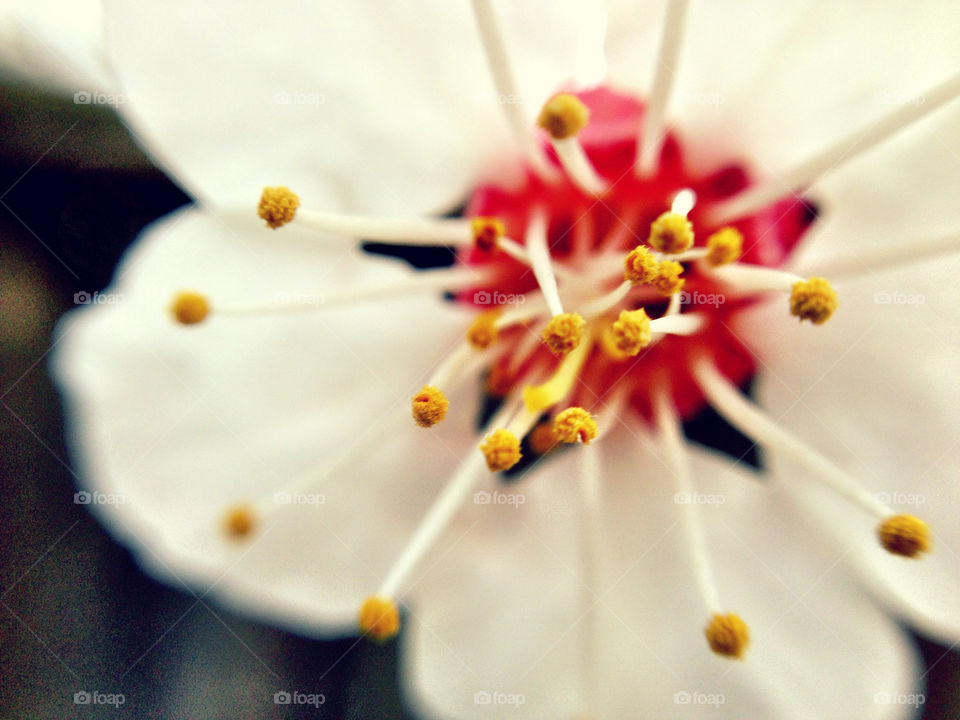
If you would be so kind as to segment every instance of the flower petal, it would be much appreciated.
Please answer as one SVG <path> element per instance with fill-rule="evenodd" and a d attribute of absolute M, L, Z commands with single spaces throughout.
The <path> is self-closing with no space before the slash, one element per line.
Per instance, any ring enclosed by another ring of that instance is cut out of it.
<path fill-rule="evenodd" d="M 466 325 L 460 314 L 430 294 L 310 312 L 234 318 L 213 315 L 198 327 L 178 327 L 168 317 L 169 297 L 180 287 L 207 292 L 214 306 L 256 305 L 282 293 L 309 298 L 352 283 L 377 283 L 413 273 L 394 262 L 364 256 L 349 242 L 334 248 L 318 246 L 316 237 L 289 227 L 275 234 L 251 222 L 229 222 L 188 209 L 152 225 L 118 270 L 116 282 L 107 292 L 88 299 L 91 305 L 68 315 L 59 328 L 54 369 L 64 392 L 84 489 L 92 494 L 92 508 L 121 540 L 133 546 L 156 575 L 203 591 L 213 586 L 221 599 L 261 618 L 313 633 L 352 627 L 362 597 L 373 591 L 394 557 L 390 549 L 406 539 L 456 457 L 449 451 L 450 435 L 466 432 L 472 418 L 463 403 L 440 432 L 423 432 L 409 416 L 409 399 Z M 238 502 L 263 500 L 268 513 L 248 543 L 232 544 L 220 529 L 224 510 Z M 314 498 L 275 506 L 274 493 L 289 489 L 294 476 L 310 470 L 334 470 L 320 483 L 300 490 Z M 345 467 L 331 467 L 339 456 L 358 443 L 361 460 Z M 427 452 L 432 459 L 429 473 L 422 468 Z"/>
<path fill-rule="evenodd" d="M 519 697 L 525 716 L 564 718 L 583 711 L 602 717 L 631 717 L 639 706 L 650 717 L 673 717 L 680 709 L 694 717 L 729 718 L 754 717 L 819 718 L 828 716 L 907 717 L 915 708 L 903 704 L 918 691 L 919 662 L 906 636 L 868 598 L 837 563 L 843 553 L 811 537 L 777 488 L 744 475 L 722 458 L 692 450 L 698 493 L 721 500 L 700 507 L 722 600 L 749 623 L 754 641 L 743 664 L 719 659 L 710 653 L 702 633 L 709 616 L 696 589 L 673 487 L 659 459 L 636 449 L 638 439 L 613 436 L 603 441 L 605 549 L 602 583 L 592 590 L 598 604 L 598 672 L 605 708 L 584 708 L 580 692 L 582 607 L 578 603 L 576 527 L 581 503 L 574 488 L 574 452 L 545 466 L 538 474 L 499 489 L 504 493 L 522 493 L 526 501 L 516 508 L 508 504 L 472 506 L 448 536 L 449 545 L 416 585 L 409 634 L 413 661 L 408 674 L 418 710 L 440 716 L 474 718 L 513 717 Z"/>
<path fill-rule="evenodd" d="M 384 212 L 444 211 L 460 202 L 482 166 L 494 166 L 511 147 L 499 105 L 522 100 L 530 120 L 548 94 L 567 79 L 595 80 L 602 75 L 603 13 L 570 0 L 539 4 L 498 3 L 495 9 L 502 23 L 521 98 L 498 98 L 492 89 L 486 62 L 468 3 L 352 3 L 348 6 L 306 5 L 296 0 L 239 5 L 230 2 L 145 4 L 131 0 L 107 2 L 110 51 L 131 104 L 121 109 L 158 160 L 199 198 L 223 204 L 252 202 L 263 185 L 283 183 L 299 192 L 308 206 Z"/>
<path fill-rule="evenodd" d="M 960 330 L 955 315 L 960 258 L 951 257 L 868 274 L 835 284 L 842 304 L 830 323 L 820 328 L 801 327 L 776 314 L 786 309 L 775 305 L 751 314 L 741 333 L 762 356 L 763 365 L 758 391 L 765 409 L 809 444 L 858 478 L 896 511 L 918 515 L 930 523 L 934 536 L 933 552 L 914 562 L 890 556 L 877 545 L 873 520 L 834 496 L 811 487 L 803 469 L 771 457 L 772 463 L 844 547 L 851 547 L 850 563 L 881 588 L 881 596 L 923 630 L 950 644 L 960 638 L 960 595 L 955 591 L 960 580 L 960 532 L 955 518 L 960 489 L 960 455 L 955 441 L 960 434 L 960 386 L 955 369 Z"/>

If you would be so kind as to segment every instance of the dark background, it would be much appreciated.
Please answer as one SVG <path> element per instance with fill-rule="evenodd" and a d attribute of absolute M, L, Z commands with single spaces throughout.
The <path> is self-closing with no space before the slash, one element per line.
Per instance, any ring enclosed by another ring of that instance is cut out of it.
<path fill-rule="evenodd" d="M 350 638 L 327 642 L 312 641 L 231 615 L 189 592 L 158 584 L 143 574 L 125 549 L 113 543 L 82 505 L 74 504 L 75 479 L 65 445 L 61 402 L 46 370 L 53 327 L 59 317 L 74 306 L 74 293 L 100 291 L 109 283 L 114 264 L 146 223 L 191 200 L 144 158 L 109 111 L 10 85 L 0 85 L 0 493 L 0 535 L 3 551 L 0 567 L 0 718 L 138 717 L 143 718 L 403 718 L 396 683 L 397 642 L 380 647 Z M 924 720 L 954 720 L 960 716 L 960 654 L 917 638 L 927 663 Z M 321 709 L 274 705 L 273 693 L 286 690 L 325 695 Z M 74 692 L 95 691 L 125 695 L 123 707 L 73 704 Z M 722 430 L 710 416 L 699 423 L 699 433 L 718 435 Z"/>

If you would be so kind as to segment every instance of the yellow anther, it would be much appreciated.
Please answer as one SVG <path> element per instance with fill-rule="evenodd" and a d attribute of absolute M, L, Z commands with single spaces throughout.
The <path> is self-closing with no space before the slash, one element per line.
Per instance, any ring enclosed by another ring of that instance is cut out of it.
<path fill-rule="evenodd" d="M 204 295 L 191 291 L 184 291 L 176 295 L 171 305 L 170 310 L 177 322 L 184 325 L 190 325 L 200 323 L 208 316 L 210 309 L 208 301 Z"/>
<path fill-rule="evenodd" d="M 476 217 L 471 220 L 471 227 L 474 245 L 480 250 L 488 252 L 492 251 L 498 247 L 499 240 L 505 233 L 505 227 L 502 221 L 495 217 Z"/>
<path fill-rule="evenodd" d="M 570 407 L 558 414 L 554 421 L 554 430 L 558 438 L 563 442 L 569 444 L 579 441 L 586 444 L 597 437 L 598 427 L 596 422 L 589 412 L 580 407 Z"/>
<path fill-rule="evenodd" d="M 673 254 L 687 251 L 694 243 L 694 232 L 692 223 L 683 215 L 669 211 L 663 213 L 651 224 L 648 244 L 656 250 L 664 253 Z"/>
<path fill-rule="evenodd" d="M 552 422 L 543 422 L 536 425 L 527 437 L 528 447 L 534 455 L 542 456 L 555 449 L 559 441 Z"/>
<path fill-rule="evenodd" d="M 707 254 L 705 259 L 708 265 L 719 266 L 735 262 L 742 256 L 743 237 L 738 229 L 727 226 L 710 235 L 707 240 Z"/>
<path fill-rule="evenodd" d="M 513 433 L 505 429 L 498 429 L 486 437 L 484 441 L 479 447 L 485 458 L 488 467 L 491 472 L 507 470 L 515 465 L 521 458 L 520 442 Z"/>
<path fill-rule="evenodd" d="M 400 627 L 400 620 L 398 608 L 394 602 L 388 598 L 377 596 L 370 596 L 364 602 L 359 612 L 358 625 L 360 632 L 366 637 L 379 643 L 392 639 L 398 634 Z"/>
<path fill-rule="evenodd" d="M 645 246 L 639 245 L 632 250 L 626 257 L 624 279 L 634 285 L 651 284 L 658 276 L 660 264 L 649 249 Z"/>
<path fill-rule="evenodd" d="M 882 522 L 878 528 L 878 535 L 881 543 L 885 549 L 894 554 L 912 558 L 916 557 L 920 553 L 929 552 L 932 546 L 929 528 L 926 523 L 911 515 L 895 515 L 889 517 Z"/>
<path fill-rule="evenodd" d="M 683 267 L 679 262 L 667 260 L 660 263 L 657 276 L 652 282 L 653 287 L 662 294 L 668 296 L 679 292 L 684 288 L 685 280 L 680 276 L 683 272 Z"/>
<path fill-rule="evenodd" d="M 794 283 L 790 298 L 790 313 L 802 320 L 808 320 L 817 325 L 825 323 L 832 316 L 839 304 L 837 294 L 826 279 L 818 277 L 813 277 L 807 280 Z"/>
<path fill-rule="evenodd" d="M 583 317 L 576 313 L 562 313 L 552 317 L 542 333 L 542 339 L 552 353 L 562 357 L 577 347 L 580 343 L 585 325 Z"/>
<path fill-rule="evenodd" d="M 430 427 L 443 420 L 449 407 L 449 402 L 442 391 L 437 387 L 425 385 L 412 399 L 412 414 L 418 425 L 425 428 Z"/>
<path fill-rule="evenodd" d="M 293 220 L 300 201 L 298 196 L 288 188 L 283 186 L 276 187 L 264 187 L 258 207 L 258 216 L 266 221 L 267 226 L 274 229 L 278 228 Z"/>
<path fill-rule="evenodd" d="M 714 614 L 710 622 L 705 629 L 705 635 L 712 650 L 719 655 L 732 658 L 741 658 L 749 644 L 749 629 L 745 622 L 736 614 L 731 613 L 726 615 Z"/>
<path fill-rule="evenodd" d="M 234 539 L 240 539 L 249 535 L 255 527 L 255 516 L 253 510 L 245 504 L 241 504 L 228 509 L 223 518 L 223 526 L 224 530 L 228 536 Z"/>
<path fill-rule="evenodd" d="M 549 133 L 554 140 L 561 140 L 576 135 L 587 125 L 589 118 L 589 110 L 576 96 L 565 93 L 561 93 L 554 96 L 546 102 L 538 118 L 538 125 Z"/>
<path fill-rule="evenodd" d="M 611 328 L 611 333 L 617 349 L 625 355 L 634 356 L 638 354 L 640 350 L 649 344 L 652 336 L 649 318 L 644 309 L 640 308 L 632 311 L 622 310 L 619 315 L 618 320 L 614 322 Z"/>
<path fill-rule="evenodd" d="M 629 355 L 620 350 L 617 344 L 617 339 L 613 330 L 612 325 L 607 325 L 599 335 L 599 345 L 604 354 L 611 360 L 618 362 L 622 362 L 631 358 Z"/>
<path fill-rule="evenodd" d="M 488 347 L 497 340 L 498 333 L 495 322 L 500 313 L 500 309 L 493 309 L 480 314 L 468 329 L 466 337 L 472 346 L 477 349 L 484 349 Z"/>

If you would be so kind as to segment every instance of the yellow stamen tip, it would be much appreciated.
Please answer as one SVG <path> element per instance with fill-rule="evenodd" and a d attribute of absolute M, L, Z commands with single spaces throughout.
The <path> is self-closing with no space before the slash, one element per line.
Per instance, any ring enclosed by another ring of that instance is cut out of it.
<path fill-rule="evenodd" d="M 570 407 L 558 414 L 554 421 L 554 430 L 558 438 L 563 442 L 569 444 L 579 441 L 587 444 L 598 436 L 598 427 L 596 422 L 589 412 L 580 407 Z"/>
<path fill-rule="evenodd" d="M 683 267 L 679 262 L 667 260 L 660 263 L 657 276 L 651 283 L 655 289 L 665 296 L 669 296 L 679 292 L 684 288 L 685 280 L 680 276 L 683 272 Z"/>
<path fill-rule="evenodd" d="M 589 110 L 575 95 L 560 93 L 549 99 L 545 104 L 538 118 L 538 125 L 549 133 L 553 139 L 560 140 L 577 135 L 587 124 L 589 120 Z"/>
<path fill-rule="evenodd" d="M 172 314 L 177 322 L 184 325 L 192 325 L 202 322 L 208 315 L 210 311 L 209 302 L 204 295 L 191 291 L 182 291 L 175 296 L 170 308 Z"/>
<path fill-rule="evenodd" d="M 475 348 L 479 350 L 485 349 L 497 341 L 498 333 L 495 322 L 500 313 L 499 309 L 493 309 L 480 314 L 468 329 L 466 337 L 469 343 Z"/>
<path fill-rule="evenodd" d="M 556 355 L 561 356 L 565 355 L 577 347 L 581 340 L 586 322 L 578 313 L 562 313 L 552 317 L 542 333 L 542 339 L 549 349 Z"/>
<path fill-rule="evenodd" d="M 640 350 L 649 344 L 652 336 L 649 318 L 644 309 L 640 308 L 634 311 L 622 310 L 619 315 L 618 320 L 614 322 L 611 328 L 612 337 L 616 347 L 623 354 L 629 356 L 636 356 Z"/>
<path fill-rule="evenodd" d="M 794 283 L 790 298 L 790 313 L 802 320 L 809 320 L 817 325 L 825 323 L 836 310 L 839 304 L 837 294 L 826 279 L 818 277 L 813 277 L 807 280 Z"/>
<path fill-rule="evenodd" d="M 276 229 L 292 221 L 299 206 L 299 197 L 288 188 L 283 186 L 276 187 L 264 187 L 258 206 L 258 216 L 265 221 L 270 228 Z"/>
<path fill-rule="evenodd" d="M 738 615 L 731 613 L 726 615 L 714 614 L 710 622 L 705 629 L 705 634 L 711 649 L 718 655 L 738 659 L 742 657 L 749 644 L 749 629 L 747 625 Z"/>
<path fill-rule="evenodd" d="M 883 521 L 878 528 L 878 535 L 881 543 L 886 550 L 892 553 L 906 557 L 913 558 L 920 553 L 929 552 L 932 546 L 929 528 L 926 523 L 911 515 L 893 515 Z"/>
<path fill-rule="evenodd" d="M 684 252 L 694 245 L 694 232 L 692 223 L 682 214 L 667 211 L 663 213 L 651 224 L 648 244 L 656 250 L 670 254 Z"/>
<path fill-rule="evenodd" d="M 738 261 L 742 254 L 743 237 L 738 229 L 727 226 L 710 235 L 707 240 L 707 254 L 705 259 L 708 265 L 716 267 Z"/>
<path fill-rule="evenodd" d="M 476 217 L 471 220 L 471 228 L 474 244 L 479 250 L 490 252 L 497 248 L 500 239 L 505 233 L 505 227 L 502 221 L 495 217 Z"/>
<path fill-rule="evenodd" d="M 360 632 L 366 637 L 379 643 L 392 639 L 398 634 L 400 627 L 400 620 L 398 608 L 394 602 L 388 598 L 377 596 L 370 596 L 364 602 L 359 612 L 358 625 Z"/>
<path fill-rule="evenodd" d="M 225 532 L 230 538 L 239 540 L 250 535 L 254 528 L 256 523 L 255 515 L 252 509 L 247 505 L 241 504 L 228 509 L 223 518 L 223 528 Z"/>
<path fill-rule="evenodd" d="M 551 422 L 542 422 L 537 425 L 529 434 L 527 438 L 528 446 L 533 454 L 540 456 L 545 455 L 557 447 L 559 440 Z"/>
<path fill-rule="evenodd" d="M 641 245 L 634 248 L 626 257 L 624 278 L 632 284 L 637 285 L 652 283 L 658 276 L 660 264 L 647 247 Z"/>
<path fill-rule="evenodd" d="M 442 391 L 437 387 L 425 385 L 412 399 L 412 415 L 419 426 L 426 428 L 430 427 L 443 420 L 449 407 L 449 402 Z"/>
<path fill-rule="evenodd" d="M 514 434 L 508 430 L 498 429 L 486 437 L 484 441 L 479 447 L 485 458 L 488 467 L 491 472 L 495 472 L 507 470 L 515 465 L 521 458 L 520 442 Z"/>

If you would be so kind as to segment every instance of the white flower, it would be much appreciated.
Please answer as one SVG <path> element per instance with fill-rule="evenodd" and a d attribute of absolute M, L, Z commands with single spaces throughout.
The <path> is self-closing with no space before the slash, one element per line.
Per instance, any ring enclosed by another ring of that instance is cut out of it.
<path fill-rule="evenodd" d="M 213 212 L 186 210 L 156 224 L 118 270 L 113 303 L 84 311 L 64 323 L 57 366 L 75 416 L 74 431 L 90 490 L 122 494 L 126 503 L 93 508 L 162 577 L 195 585 L 252 614 L 307 632 L 326 633 L 352 625 L 361 601 L 376 590 L 405 606 L 411 699 L 424 710 L 458 717 L 569 716 L 584 709 L 598 717 L 675 716 L 678 706 L 707 717 L 890 717 L 911 714 L 917 659 L 896 625 L 858 587 L 862 577 L 922 628 L 944 639 L 957 637 L 956 410 L 956 259 L 889 264 L 889 250 L 956 227 L 958 108 L 951 106 L 848 162 L 859 134 L 831 155 L 827 169 L 783 189 L 818 179 L 810 198 L 825 200 L 822 216 L 807 233 L 798 262 L 843 274 L 832 255 L 853 252 L 858 273 L 836 285 L 843 305 L 824 328 L 788 322 L 785 298 L 723 316 L 703 277 L 714 271 L 731 287 L 783 285 L 788 276 L 688 265 L 693 310 L 730 321 L 758 357 L 759 396 L 777 425 L 759 421 L 705 369 L 694 373 L 726 411 L 769 444 L 776 482 L 758 484 L 729 461 L 681 444 L 657 371 L 690 369 L 683 339 L 669 338 L 645 359 L 648 375 L 629 384 L 660 433 L 653 439 L 639 415 L 606 399 L 594 407 L 608 436 L 545 461 L 515 484 L 499 483 L 485 473 L 460 484 L 451 513 L 427 510 L 459 466 L 476 462 L 475 384 L 460 383 L 443 424 L 425 431 L 409 421 L 409 399 L 458 345 L 476 310 L 422 293 L 333 308 L 341 292 L 425 282 L 424 277 L 297 224 L 272 232 L 235 208 L 251 207 L 262 185 L 281 182 L 296 189 L 306 208 L 409 215 L 446 209 L 482 182 L 500 186 L 516 180 L 516 152 L 498 114 L 504 105 L 531 116 L 561 86 L 580 88 L 601 76 L 602 14 L 556 1 L 530 9 L 496 5 L 518 87 L 491 89 L 467 3 L 376 6 L 370 13 L 306 11 L 293 2 L 251 7 L 114 2 L 108 17 L 113 55 L 139 132 L 156 154 Z M 759 175 L 777 177 L 819 149 L 891 113 L 932 110 L 940 83 L 956 66 L 953 7 L 902 15 L 816 3 L 785 7 L 739 3 L 690 6 L 671 98 L 687 168 L 649 190 L 664 211 L 667 198 L 728 162 L 755 162 Z M 616 3 L 609 19 L 610 78 L 619 88 L 650 82 L 663 6 L 629 12 Z M 572 171 L 586 187 L 631 185 L 604 174 L 624 160 L 601 160 L 597 142 L 637 124 L 636 107 L 600 92 L 583 137 L 600 177 L 586 164 Z M 932 521 L 935 552 L 915 562 L 889 556 L 877 546 L 871 515 L 889 504 Z M 755 262 L 768 262 L 802 231 L 803 208 L 791 201 L 744 229 Z M 714 610 L 739 613 L 750 625 L 752 644 L 745 663 L 732 665 L 706 651 L 702 628 Z M 550 265 L 566 289 L 590 274 L 582 265 L 573 279 L 535 250 L 547 235 L 530 232 L 527 247 L 551 315 L 561 302 L 587 308 L 596 297 L 551 296 Z M 161 313 L 176 288 L 199 288 L 214 304 L 208 323 L 185 331 Z M 239 500 L 254 502 L 256 526 L 247 545 L 227 542 L 217 521 Z M 732 211 L 702 183 L 694 225 Z M 321 307 L 319 312 L 229 317 L 231 308 L 277 305 Z M 514 292 L 515 287 L 459 278 L 453 287 Z M 693 377 L 672 375 L 681 407 L 695 387 Z M 742 374 L 752 357 L 734 349 L 724 372 Z M 653 332 L 682 331 L 685 312 L 657 324 Z M 855 501 L 820 491 L 817 479 L 830 479 Z M 593 390 L 604 386 L 587 361 L 580 377 Z M 575 142 L 558 144 L 565 162 L 578 163 Z M 709 352 L 733 347 L 714 321 L 725 342 L 703 340 Z M 675 485 L 689 461 L 696 486 Z M 851 474 L 883 498 L 852 489 Z M 497 202 L 493 192 L 473 199 L 475 208 Z M 518 355 L 523 339 L 498 343 Z M 598 478 L 602 510 L 591 511 Z"/>

